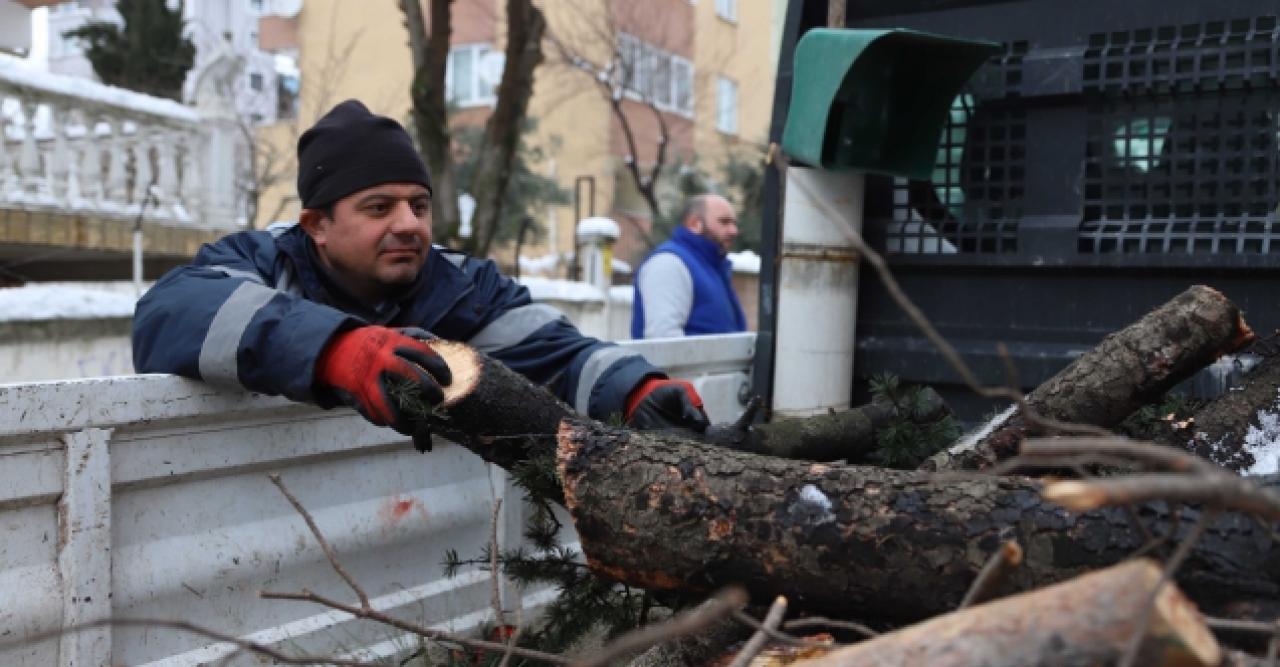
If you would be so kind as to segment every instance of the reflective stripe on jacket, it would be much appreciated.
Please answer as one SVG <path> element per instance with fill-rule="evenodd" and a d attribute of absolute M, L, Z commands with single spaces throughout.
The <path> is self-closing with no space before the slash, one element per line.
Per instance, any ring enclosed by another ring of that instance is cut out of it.
<path fill-rule="evenodd" d="M 326 276 L 301 226 L 278 230 L 239 232 L 202 247 L 192 264 L 169 271 L 138 303 L 133 323 L 133 352 L 136 371 L 172 373 L 209 382 L 331 407 L 339 402 L 326 390 L 313 388 L 313 371 L 317 357 L 335 333 L 367 324 L 422 328 L 442 338 L 469 343 L 549 390 L 580 412 L 601 420 L 622 413 L 627 395 L 644 377 L 663 374 L 637 353 L 581 334 L 559 311 L 549 305 L 532 303 L 527 288 L 500 274 L 493 262 L 433 247 L 416 282 L 391 301 L 373 309 L 350 298 Z"/>

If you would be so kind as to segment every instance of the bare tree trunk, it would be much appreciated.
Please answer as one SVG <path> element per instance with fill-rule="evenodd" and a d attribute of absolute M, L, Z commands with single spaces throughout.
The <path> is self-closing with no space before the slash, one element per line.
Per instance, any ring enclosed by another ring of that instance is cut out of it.
<path fill-rule="evenodd" d="M 1073 514 L 1041 498 L 1039 482 L 1020 477 L 943 476 L 920 472 L 785 460 L 708 447 L 662 434 L 633 432 L 569 420 L 561 426 L 557 461 L 566 505 L 578 531 L 589 567 L 596 573 L 630 585 L 659 590 L 710 590 L 731 583 L 744 584 L 759 602 L 785 594 L 794 606 L 834 616 L 875 614 L 880 619 L 914 621 L 956 608 L 992 551 L 1004 540 L 1014 539 L 1026 549 L 1024 564 L 1009 575 L 999 593 L 1032 589 L 1125 560 L 1146 542 L 1121 508 Z M 1179 572 L 1179 583 L 1199 602 L 1216 605 L 1276 596 L 1280 591 L 1280 546 L 1271 542 L 1269 531 L 1245 515 L 1225 514 L 1217 519 Z M 1140 515 L 1166 533 L 1186 534 L 1199 513 L 1185 508 L 1175 519 L 1163 503 L 1139 506 Z"/>
<path fill-rule="evenodd" d="M 1238 308 L 1219 292 L 1206 286 L 1194 286 L 1124 329 L 1107 336 L 1101 343 L 1034 390 L 1025 401 L 1039 415 L 1060 421 L 1106 427 L 1115 425 L 1142 406 L 1158 398 L 1175 385 L 1226 353 L 1237 350 L 1254 339 Z M 983 469 L 1015 454 L 1023 438 L 1041 431 L 1016 412 L 984 437 L 965 440 L 931 458 L 920 468 L 930 470 Z"/>
<path fill-rule="evenodd" d="M 1048 587 L 1013 596 L 985 605 L 964 609 L 797 664 L 807 667 L 927 665 L 931 667 L 968 667 L 976 664 L 991 667 L 1081 667 L 1116 664 L 1127 649 L 1131 636 L 1140 629 L 1139 624 L 1161 575 L 1159 566 L 1141 558 Z M 1143 632 L 1144 638 L 1135 664 L 1218 667 L 1223 659 L 1221 648 L 1192 603 L 1172 584 L 1161 587 L 1153 604 L 1152 622 Z"/>
<path fill-rule="evenodd" d="M 452 137 L 448 122 L 445 83 L 451 31 L 451 0 L 430 0 L 431 19 L 429 36 L 419 0 L 401 0 L 401 9 L 405 15 L 414 70 L 411 92 L 413 126 L 431 172 L 433 191 L 432 204 L 433 222 L 432 227 L 435 238 L 441 242 L 456 234 L 460 222 L 457 199 L 458 193 L 452 151 Z"/>
<path fill-rule="evenodd" d="M 519 146 L 529 102 L 533 91 L 534 71 L 543 59 L 541 44 L 546 25 L 543 13 L 528 0 L 507 0 L 507 26 L 506 63 L 498 91 L 496 107 L 486 123 L 484 139 L 472 189 L 476 202 L 473 226 L 472 253 L 482 257 L 488 254 L 502 217 L 507 188 L 511 177 L 511 166 Z"/>

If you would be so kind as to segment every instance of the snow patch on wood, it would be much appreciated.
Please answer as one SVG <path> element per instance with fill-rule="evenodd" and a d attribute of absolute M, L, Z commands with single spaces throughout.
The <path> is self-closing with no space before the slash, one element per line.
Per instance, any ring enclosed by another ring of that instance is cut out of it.
<path fill-rule="evenodd" d="M 828 496 L 812 484 L 807 484 L 800 490 L 798 506 L 794 509 L 810 518 L 814 524 L 822 524 L 835 520 L 832 510 L 832 504 Z"/>
<path fill-rule="evenodd" d="M 1280 472 L 1280 391 L 1270 409 L 1259 410 L 1244 437 L 1244 446 L 1253 456 L 1256 462 L 1244 474 L 1249 475 L 1260 475 Z"/>
<path fill-rule="evenodd" d="M 1006 409 L 978 428 L 970 432 L 949 449 L 948 453 L 954 455 L 973 450 L 976 446 L 996 430 L 1004 426 L 1013 415 L 1017 408 L 1017 403 L 1009 405 Z"/>

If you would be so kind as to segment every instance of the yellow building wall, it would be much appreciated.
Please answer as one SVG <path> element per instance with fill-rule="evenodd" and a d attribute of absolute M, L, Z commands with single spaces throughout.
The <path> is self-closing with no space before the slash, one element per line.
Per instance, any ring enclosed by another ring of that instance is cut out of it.
<path fill-rule="evenodd" d="M 699 92 L 696 100 L 697 128 L 695 142 L 698 153 L 706 168 L 716 166 L 731 148 L 743 144 L 762 146 L 767 143 L 776 74 L 777 49 L 775 24 L 781 19 L 786 0 L 737 0 L 737 21 L 729 21 L 717 15 L 715 0 L 702 0 L 697 3 L 696 21 L 695 68 L 698 73 L 695 83 Z M 738 87 L 738 131 L 733 135 L 717 130 L 717 79 L 722 75 L 736 82 Z"/>

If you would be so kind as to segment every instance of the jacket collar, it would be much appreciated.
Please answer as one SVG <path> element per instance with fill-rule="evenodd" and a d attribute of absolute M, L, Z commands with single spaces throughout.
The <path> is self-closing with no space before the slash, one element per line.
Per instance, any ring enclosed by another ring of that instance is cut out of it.
<path fill-rule="evenodd" d="M 720 247 L 712 241 L 692 232 L 682 225 L 676 228 L 672 240 L 691 250 L 705 262 L 711 266 L 718 267 L 725 265 L 729 260 L 720 251 Z"/>

